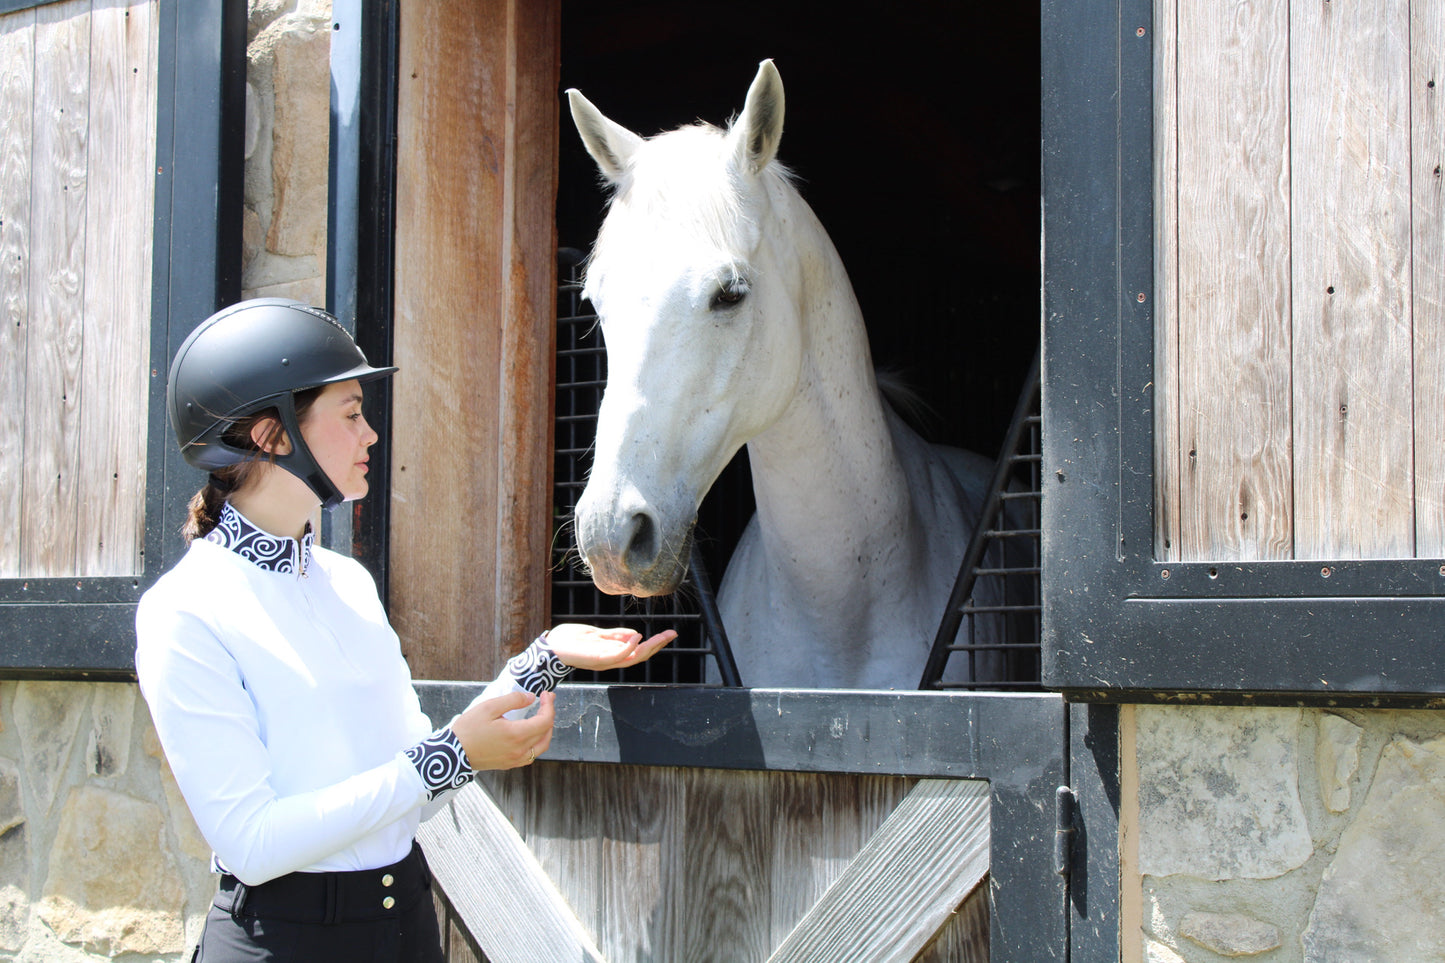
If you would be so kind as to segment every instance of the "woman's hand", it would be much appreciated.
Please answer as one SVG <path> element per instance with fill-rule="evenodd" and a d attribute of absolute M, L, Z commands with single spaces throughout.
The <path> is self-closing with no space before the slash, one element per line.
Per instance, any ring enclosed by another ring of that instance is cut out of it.
<path fill-rule="evenodd" d="M 602 671 L 635 665 L 645 661 L 677 636 L 677 632 L 669 628 L 645 640 L 639 632 L 624 628 L 605 628 L 565 622 L 549 630 L 545 644 L 561 661 L 574 668 L 595 671 Z"/>
<path fill-rule="evenodd" d="M 469 707 L 452 721 L 451 728 L 461 743 L 474 770 L 503 770 L 528 765 L 550 745 L 554 722 L 554 692 L 544 692 L 539 699 L 526 692 L 516 692 L 479 702 Z M 510 720 L 502 717 L 506 712 L 530 706 L 535 701 L 540 702 L 536 714 L 524 719 Z"/>

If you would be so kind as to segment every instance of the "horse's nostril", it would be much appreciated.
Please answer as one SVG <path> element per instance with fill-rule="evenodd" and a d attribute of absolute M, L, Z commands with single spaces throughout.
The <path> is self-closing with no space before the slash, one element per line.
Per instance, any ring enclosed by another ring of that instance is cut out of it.
<path fill-rule="evenodd" d="M 658 528 L 650 514 L 639 513 L 633 516 L 632 534 L 627 545 L 625 555 L 630 568 L 645 569 L 649 567 L 658 555 Z"/>

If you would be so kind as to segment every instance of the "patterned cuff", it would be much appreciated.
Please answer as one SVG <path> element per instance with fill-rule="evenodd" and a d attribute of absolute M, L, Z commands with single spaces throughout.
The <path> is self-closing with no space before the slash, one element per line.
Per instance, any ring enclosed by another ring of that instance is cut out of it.
<path fill-rule="evenodd" d="M 551 691 L 571 673 L 572 668 L 558 658 L 546 644 L 547 633 L 543 632 L 528 648 L 508 661 L 506 670 L 521 688 L 537 696 L 547 691 Z"/>
<path fill-rule="evenodd" d="M 474 777 L 475 772 L 468 760 L 462 745 L 450 726 L 438 730 L 419 743 L 405 750 L 406 755 L 418 771 L 426 787 L 429 802 L 444 792 L 462 787 Z"/>

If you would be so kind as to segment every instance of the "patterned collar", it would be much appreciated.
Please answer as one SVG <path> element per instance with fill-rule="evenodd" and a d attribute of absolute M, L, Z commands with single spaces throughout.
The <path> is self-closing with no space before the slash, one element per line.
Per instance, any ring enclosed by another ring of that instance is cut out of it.
<path fill-rule="evenodd" d="M 277 574 L 299 574 L 304 578 L 311 561 L 314 537 L 309 523 L 300 541 L 287 537 L 276 536 L 262 530 L 247 519 L 227 501 L 223 506 L 217 526 L 204 539 L 231 550 L 264 570 Z"/>

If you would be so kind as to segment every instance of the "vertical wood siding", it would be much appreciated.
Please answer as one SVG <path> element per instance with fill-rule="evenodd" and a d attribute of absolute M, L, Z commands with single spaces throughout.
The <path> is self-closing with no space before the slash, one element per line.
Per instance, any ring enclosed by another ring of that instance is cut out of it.
<path fill-rule="evenodd" d="M 399 78 L 394 359 L 399 368 L 393 387 L 390 615 L 416 678 L 479 679 L 494 676 L 507 655 L 544 628 L 550 567 L 552 370 L 555 339 L 555 216 L 559 7 L 555 1 L 489 0 L 472 4 L 403 4 Z"/>
<path fill-rule="evenodd" d="M 1445 534 L 1441 318 L 1440 112 L 1438 86 L 1444 1 L 1266 0 L 1208 5 L 1156 2 L 1155 132 L 1159 550 L 1170 560 L 1411 557 L 1441 554 Z"/>
<path fill-rule="evenodd" d="M 1412 8 L 1410 98 L 1412 142 L 1410 187 L 1412 211 L 1412 285 L 1415 347 L 1416 487 L 1416 553 L 1422 557 L 1445 557 L 1445 444 L 1434 443 L 1445 436 L 1445 169 L 1445 25 L 1445 2 L 1418 3 Z"/>
<path fill-rule="evenodd" d="M 0 17 L 0 290 L 4 327 L 0 346 L 0 578 L 140 573 L 143 535 L 154 161 L 156 26 L 153 3 L 112 0 L 68 0 Z"/>

